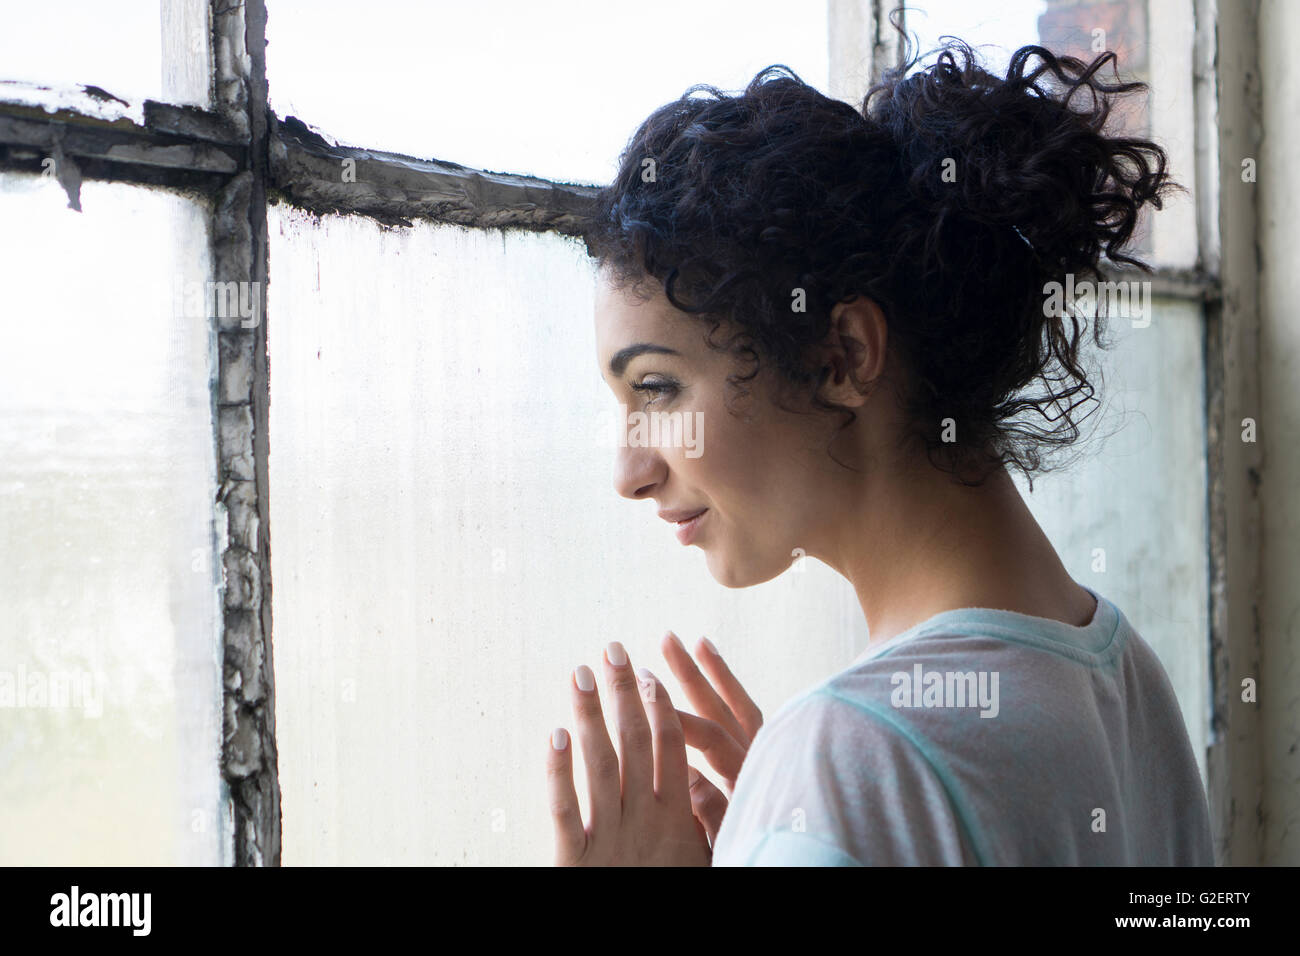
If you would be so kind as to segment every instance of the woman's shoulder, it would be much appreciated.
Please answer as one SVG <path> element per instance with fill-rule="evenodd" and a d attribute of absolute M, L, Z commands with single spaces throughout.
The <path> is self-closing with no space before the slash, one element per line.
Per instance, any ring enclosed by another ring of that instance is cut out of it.
<path fill-rule="evenodd" d="M 1164 675 L 1157 658 L 1114 605 L 1099 595 L 1097 613 L 1085 628 L 1006 611 L 971 609 L 946 612 L 864 653 L 849 665 L 788 700 L 763 729 L 768 737 L 807 741 L 831 753 L 842 745 L 855 750 L 884 743 L 925 757 L 940 766 L 944 751 L 968 748 L 972 743 L 985 751 L 1028 746 L 1036 738 L 1047 715 L 1061 732 L 1099 736 L 1107 733 L 1097 722 L 1098 715 L 1124 705 L 1125 691 L 1136 676 L 1147 685 L 1147 675 Z"/>

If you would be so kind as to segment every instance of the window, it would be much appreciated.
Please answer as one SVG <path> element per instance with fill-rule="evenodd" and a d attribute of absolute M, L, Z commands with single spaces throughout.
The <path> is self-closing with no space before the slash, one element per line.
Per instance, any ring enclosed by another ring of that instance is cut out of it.
<path fill-rule="evenodd" d="M 522 173 L 567 182 L 603 183 L 613 177 L 619 152 L 644 115 L 696 83 L 709 82 L 724 88 L 743 87 L 764 65 L 784 61 L 810 83 L 824 89 L 827 77 L 826 7 L 775 0 L 751 0 L 741 17 L 731 5 L 662 0 L 649 8 L 587 0 L 568 0 L 562 5 L 513 1 L 494 6 L 489 25 L 482 10 L 472 4 L 414 4 L 393 0 L 368 4 L 365 17 L 344 0 L 273 2 L 267 28 L 271 104 L 281 116 L 299 116 L 342 142 L 455 161 L 475 168 Z M 319 53 L 344 47 L 349 51 L 347 65 Z M 636 43 L 612 43 L 611 37 L 635 35 Z M 430 95 L 433 90 L 456 90 L 455 96 Z"/>
<path fill-rule="evenodd" d="M 743 21 L 726 5 L 500 4 L 489 27 L 475 5 L 172 0 L 137 10 L 65 0 L 6 12 L 0 64 L 0 265 L 12 299 L 0 321 L 0 698 L 3 812 L 20 838 L 0 841 L 0 863 L 538 864 L 551 858 L 540 741 L 570 715 L 558 690 L 570 669 L 615 637 L 652 668 L 664 629 L 717 641 L 767 711 L 858 655 L 868 636 L 850 586 L 811 561 L 758 588 L 730 592 L 610 488 L 611 453 L 599 430 L 610 399 L 595 370 L 591 267 L 574 226 L 640 118 L 697 82 L 737 89 L 768 63 L 785 63 L 814 85 L 854 102 L 898 52 L 877 2 L 748 3 Z M 1099 41 L 1153 88 L 1145 107 L 1126 118 L 1166 144 L 1190 191 L 1153 222 L 1143 244 L 1155 266 L 1145 311 L 1114 323 L 1095 444 L 1075 469 L 1038 479 L 1026 498 L 1074 576 L 1130 610 L 1169 671 L 1221 821 L 1232 815 L 1227 795 L 1260 786 L 1220 744 L 1238 674 L 1226 664 L 1256 582 L 1250 562 L 1228 566 L 1229 512 L 1249 505 L 1242 456 L 1227 444 L 1245 388 L 1225 357 L 1239 334 L 1223 319 L 1219 227 L 1248 201 L 1220 191 L 1219 164 L 1235 164 L 1240 138 L 1216 119 L 1216 26 L 1192 0 L 1006 1 L 920 0 L 904 16 L 924 48 L 952 32 L 1000 57 L 1026 41 L 1087 53 Z"/>

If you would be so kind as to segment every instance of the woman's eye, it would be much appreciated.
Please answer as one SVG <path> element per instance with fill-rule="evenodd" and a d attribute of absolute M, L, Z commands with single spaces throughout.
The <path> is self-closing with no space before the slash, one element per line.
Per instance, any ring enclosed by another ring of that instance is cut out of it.
<path fill-rule="evenodd" d="M 666 395 L 670 396 L 678 390 L 675 383 L 659 380 L 632 383 L 631 388 L 638 393 L 654 395 L 656 399 Z"/>

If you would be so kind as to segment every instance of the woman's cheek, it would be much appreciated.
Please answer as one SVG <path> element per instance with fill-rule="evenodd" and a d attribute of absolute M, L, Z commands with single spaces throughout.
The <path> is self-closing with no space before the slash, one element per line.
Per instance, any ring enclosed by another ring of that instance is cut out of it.
<path fill-rule="evenodd" d="M 715 487 L 701 489 L 721 493 L 724 489 L 743 485 L 746 458 L 745 431 L 732 419 L 724 424 L 719 415 L 704 411 L 697 413 L 694 435 L 695 446 L 684 459 L 684 463 L 703 478 L 707 477 Z"/>

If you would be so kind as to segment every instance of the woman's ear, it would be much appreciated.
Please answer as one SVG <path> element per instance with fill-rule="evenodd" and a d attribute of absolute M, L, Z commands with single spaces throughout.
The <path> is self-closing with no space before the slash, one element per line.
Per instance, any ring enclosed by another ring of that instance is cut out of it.
<path fill-rule="evenodd" d="M 819 396 L 830 403 L 847 407 L 857 407 L 864 404 L 875 382 L 884 370 L 887 339 L 887 324 L 882 310 L 872 299 L 860 296 L 836 304 L 831 311 L 830 331 L 822 344 L 822 383 L 818 391 Z"/>

